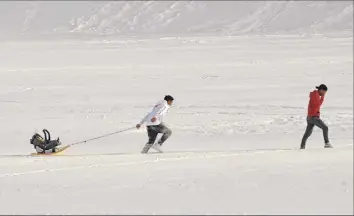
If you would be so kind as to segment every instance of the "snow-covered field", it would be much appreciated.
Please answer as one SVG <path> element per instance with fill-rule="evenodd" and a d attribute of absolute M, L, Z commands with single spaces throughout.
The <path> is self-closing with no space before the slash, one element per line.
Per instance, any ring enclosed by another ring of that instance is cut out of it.
<path fill-rule="evenodd" d="M 313 149 L 306 151 L 266 151 L 202 153 L 168 153 L 161 155 L 121 155 L 117 154 L 93 156 L 72 156 L 35 158 L 17 157 L 1 158 L 1 213 L 12 214 L 44 214 L 48 213 L 55 214 L 155 214 L 267 214 L 352 214 L 353 196 L 352 177 L 352 147 L 339 147 L 329 151 L 325 149 Z"/>
<path fill-rule="evenodd" d="M 289 1 L 240 2 L 186 1 L 121 1 L 113 2 L 0 2 L 0 214 L 333 214 L 353 214 L 353 2 Z M 64 145 L 77 142 L 135 126 L 154 105 L 167 94 L 174 96 L 175 102 L 164 122 L 173 130 L 172 137 L 163 146 L 165 154 L 139 154 L 147 140 L 146 129 L 129 131 L 71 147 L 61 155 L 36 157 L 30 156 L 34 150 L 29 140 L 35 132 L 42 134 L 43 127 L 51 131 L 53 139 L 59 136 Z M 309 92 L 322 83 L 330 87 L 320 114 L 329 127 L 329 136 L 334 149 L 325 149 L 321 131 L 317 127 L 308 141 L 306 150 L 299 151 L 300 142 L 305 129 Z"/>
<path fill-rule="evenodd" d="M 1 42 L 0 47 L 0 114 L 0 143 L 1 148 L 0 165 L 0 213 L 5 214 L 106 214 L 121 213 L 134 214 L 353 214 L 353 67 L 352 38 L 296 37 L 265 37 L 194 37 L 147 39 L 118 39 L 75 41 L 31 41 Z M 32 134 L 46 128 L 65 143 L 79 141 L 133 126 L 166 94 L 174 95 L 176 102 L 165 120 L 174 133 L 164 147 L 166 154 L 139 154 L 147 138 L 144 130 L 134 130 L 69 148 L 62 157 L 28 157 L 33 150 L 29 142 Z M 298 150 L 301 138 L 306 126 L 305 118 L 309 92 L 321 82 L 330 86 L 322 111 L 323 118 L 330 128 L 330 137 L 335 149 L 324 149 L 321 131 L 316 128 L 305 151 Z"/>

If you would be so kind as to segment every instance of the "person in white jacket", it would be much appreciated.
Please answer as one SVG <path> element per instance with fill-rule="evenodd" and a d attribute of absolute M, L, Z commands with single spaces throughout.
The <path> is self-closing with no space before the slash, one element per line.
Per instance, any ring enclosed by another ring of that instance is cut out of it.
<path fill-rule="evenodd" d="M 137 130 L 138 129 L 146 122 L 147 127 L 147 131 L 149 139 L 147 144 L 144 147 L 141 153 L 147 153 L 151 147 L 155 149 L 160 152 L 162 152 L 161 147 L 162 144 L 171 136 L 172 132 L 169 128 L 164 125 L 162 121 L 164 116 L 165 115 L 166 115 L 168 110 L 172 104 L 174 100 L 173 96 L 168 95 L 163 98 L 165 99 L 156 104 L 151 112 L 144 117 L 140 123 L 136 125 Z M 159 133 L 162 133 L 163 135 L 159 141 L 155 144 L 154 144 L 157 137 Z"/>

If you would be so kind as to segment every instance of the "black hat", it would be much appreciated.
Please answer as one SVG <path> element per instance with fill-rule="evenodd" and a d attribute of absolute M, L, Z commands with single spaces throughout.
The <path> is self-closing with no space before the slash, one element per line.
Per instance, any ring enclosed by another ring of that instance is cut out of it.
<path fill-rule="evenodd" d="M 322 85 L 316 86 L 316 89 L 320 90 L 324 90 L 327 91 L 328 89 L 326 85 L 324 84 L 320 84 Z"/>
<path fill-rule="evenodd" d="M 174 99 L 172 96 L 168 95 L 167 94 L 164 98 L 165 101 L 173 101 Z"/>

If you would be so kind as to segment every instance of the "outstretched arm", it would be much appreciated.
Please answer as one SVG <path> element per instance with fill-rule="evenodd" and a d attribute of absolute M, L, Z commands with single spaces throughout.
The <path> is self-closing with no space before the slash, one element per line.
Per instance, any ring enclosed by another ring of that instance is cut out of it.
<path fill-rule="evenodd" d="M 136 125 L 136 127 L 138 130 L 141 126 L 142 125 L 146 122 L 149 115 L 148 113 L 141 121 L 140 123 Z"/>

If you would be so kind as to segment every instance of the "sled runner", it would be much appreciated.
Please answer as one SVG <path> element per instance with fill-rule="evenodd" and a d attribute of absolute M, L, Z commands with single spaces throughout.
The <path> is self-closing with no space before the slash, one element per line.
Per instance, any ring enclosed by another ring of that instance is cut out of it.
<path fill-rule="evenodd" d="M 32 156 L 43 156 L 41 155 L 46 156 L 61 155 L 61 153 L 65 150 L 71 146 L 62 146 L 64 147 L 56 148 L 54 152 L 50 153 L 31 153 Z"/>

